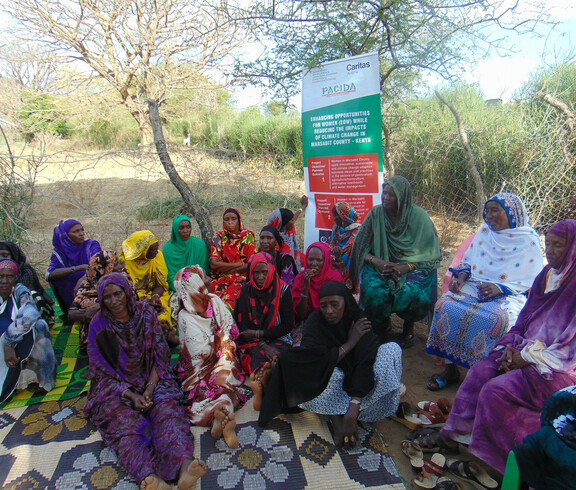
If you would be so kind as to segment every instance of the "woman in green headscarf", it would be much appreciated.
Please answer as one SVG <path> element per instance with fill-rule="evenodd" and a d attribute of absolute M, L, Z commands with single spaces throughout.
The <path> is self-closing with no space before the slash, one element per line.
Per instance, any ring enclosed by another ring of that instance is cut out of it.
<path fill-rule="evenodd" d="M 412 191 L 409 183 L 404 177 L 396 176 L 384 181 L 382 193 L 382 204 L 374 206 L 364 221 L 355 241 L 351 256 L 350 277 L 355 288 L 360 282 L 360 299 L 375 332 L 383 342 L 390 327 L 390 316 L 394 312 L 404 320 L 402 345 L 409 348 L 414 342 L 414 322 L 423 319 L 429 311 L 431 291 L 434 286 L 434 270 L 439 266 L 442 257 L 436 229 L 425 210 L 412 203 Z"/>
<path fill-rule="evenodd" d="M 163 254 L 168 270 L 168 282 L 170 291 L 174 293 L 174 277 L 177 272 L 187 266 L 198 265 L 208 274 L 208 250 L 206 245 L 201 239 L 191 236 L 192 227 L 190 218 L 185 215 L 179 215 L 174 218 L 172 226 L 171 239 L 163 246 Z"/>

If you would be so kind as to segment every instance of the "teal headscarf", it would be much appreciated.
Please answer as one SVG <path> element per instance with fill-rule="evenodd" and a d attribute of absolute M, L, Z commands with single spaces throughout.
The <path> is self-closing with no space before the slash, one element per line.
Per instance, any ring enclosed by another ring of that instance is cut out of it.
<path fill-rule="evenodd" d="M 208 273 L 208 253 L 206 245 L 201 239 L 191 236 L 186 241 L 181 238 L 178 232 L 179 225 L 183 221 L 188 221 L 192 225 L 191 219 L 185 215 L 179 215 L 174 218 L 172 226 L 171 239 L 163 246 L 163 253 L 166 264 L 168 268 L 168 281 L 170 290 L 174 292 L 174 277 L 179 270 L 187 266 L 194 265 L 199 265 Z"/>
<path fill-rule="evenodd" d="M 420 270 L 427 273 L 438 267 L 442 258 L 439 241 L 436 230 L 426 211 L 412 202 L 412 192 L 409 182 L 403 176 L 394 176 L 383 183 L 392 187 L 397 198 L 398 211 L 396 223 L 392 223 L 382 205 L 374 206 L 364 221 L 355 241 L 351 259 L 350 276 L 354 284 L 357 284 L 358 278 L 366 256 L 371 251 L 375 256 L 384 260 L 402 264 L 412 263 Z"/>

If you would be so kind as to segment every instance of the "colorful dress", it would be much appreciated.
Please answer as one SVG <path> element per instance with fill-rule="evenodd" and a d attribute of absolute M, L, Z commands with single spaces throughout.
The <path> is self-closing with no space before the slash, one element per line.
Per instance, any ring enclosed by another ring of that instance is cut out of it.
<path fill-rule="evenodd" d="M 538 235 L 530 226 L 527 211 L 521 199 L 514 194 L 500 193 L 490 199 L 501 204 L 509 217 L 510 229 L 493 231 L 488 224 L 482 225 L 466 252 L 460 265 L 450 269 L 453 274 L 466 272 L 469 276 L 460 293 L 447 292 L 437 301 L 426 349 L 428 353 L 444 357 L 468 369 L 493 348 L 492 347 L 515 323 L 527 299 L 527 292 L 543 266 L 542 252 Z M 479 298 L 479 286 L 485 282 L 494 283 L 502 293 L 485 302 Z"/>
<path fill-rule="evenodd" d="M 50 295 L 45 290 L 40 282 L 36 271 L 27 261 L 26 256 L 22 249 L 14 243 L 7 241 L 0 241 L 0 250 L 5 250 L 9 252 L 13 261 L 18 265 L 18 274 L 16 282 L 24 285 L 29 289 L 33 298 L 45 321 L 50 325 L 54 324 L 55 320 L 54 301 Z"/>
<path fill-rule="evenodd" d="M 74 289 L 80 278 L 85 275 L 85 271 L 78 271 L 62 278 L 49 280 L 50 275 L 55 269 L 71 267 L 88 264 L 90 259 L 93 255 L 101 250 L 100 244 L 95 240 L 89 239 L 80 244 L 75 243 L 68 235 L 70 228 L 77 224 L 82 224 L 78 221 L 73 219 L 69 219 L 64 221 L 60 221 L 59 225 L 55 227 L 52 241 L 54 248 L 46 275 L 46 280 L 50 282 L 55 295 L 62 310 L 66 314 L 68 309 L 74 300 Z"/>
<path fill-rule="evenodd" d="M 258 370 L 269 360 L 266 356 L 260 344 L 262 342 L 274 347 L 281 351 L 291 347 L 292 343 L 291 332 L 294 327 L 294 308 L 289 286 L 279 279 L 274 266 L 274 261 L 271 254 L 260 252 L 253 256 L 250 265 L 250 281 L 243 286 L 239 295 L 234 312 L 234 317 L 241 333 L 246 330 L 261 330 L 263 335 L 259 338 L 253 338 L 247 341 L 238 341 L 238 347 L 242 352 L 242 367 L 249 374 Z M 263 286 L 259 288 L 253 280 L 253 271 L 258 263 L 264 263 L 268 265 L 267 277 Z"/>
<path fill-rule="evenodd" d="M 40 387 L 48 391 L 52 390 L 55 384 L 56 372 L 56 362 L 48 325 L 43 319 L 27 287 L 22 284 L 16 283 L 10 296 L 5 301 L 0 295 L 0 403 L 8 399 L 15 389 L 23 389 L 32 383 L 38 383 Z M 17 366 L 7 367 L 4 356 L 4 346 L 13 347 L 21 361 Z M 14 261 L 2 258 L 0 262 L 0 268 L 9 268 L 17 274 L 17 266 Z M 22 370 L 22 363 L 27 359 L 26 367 Z"/>
<path fill-rule="evenodd" d="M 118 460 L 140 484 L 148 475 L 155 474 L 166 481 L 175 479 L 183 462 L 187 459 L 193 459 L 194 441 L 190 429 L 190 423 L 181 404 L 182 395 L 169 365 L 169 351 L 154 308 L 146 302 L 138 302 L 129 283 L 122 274 L 112 273 L 103 277 L 98 285 L 99 302 L 102 306 L 102 293 L 110 283 L 120 287 L 125 291 L 130 319 L 127 323 L 121 323 L 103 306 L 91 322 L 88 343 L 90 389 L 85 410 L 86 415 L 97 427 L 105 444 L 116 452 Z M 153 407 L 147 412 L 136 411 L 130 400 L 121 395 L 128 389 L 143 394 L 154 366 L 160 379 L 153 394 Z"/>
<path fill-rule="evenodd" d="M 100 251 L 91 258 L 85 275 L 77 289 L 75 298 L 68 311 L 77 310 L 83 310 L 98 303 L 98 297 L 97 284 L 101 277 L 114 271 L 118 261 L 116 253 L 112 251 Z M 89 320 L 79 320 L 80 348 L 86 348 L 88 337 Z M 122 272 L 127 278 L 132 286 L 134 286 L 130 277 L 124 269 Z"/>
<path fill-rule="evenodd" d="M 339 202 L 334 207 L 340 218 L 345 226 L 341 226 L 334 224 L 329 246 L 333 256 L 336 248 L 340 248 L 340 256 L 332 260 L 333 265 L 342 275 L 345 282 L 348 277 L 348 270 L 350 266 L 350 257 L 355 239 L 361 225 L 358 221 L 360 217 L 351 206 L 345 202 Z"/>
<path fill-rule="evenodd" d="M 509 451 L 528 435 L 539 429 L 542 408 L 546 400 L 554 393 L 566 387 L 576 384 L 576 309 L 574 305 L 574 292 L 576 288 L 576 220 L 564 220 L 553 225 L 547 232 L 566 239 L 568 244 L 557 270 L 547 265 L 536 278 L 527 301 L 514 327 L 497 342 L 491 353 L 480 360 L 472 367 L 457 393 L 451 413 L 441 433 L 454 440 L 470 439 L 469 452 L 485 461 L 500 472 L 504 470 Z M 501 356 L 506 345 L 521 351 L 522 358 L 531 364 L 525 367 L 502 373 L 496 360 Z"/>
<path fill-rule="evenodd" d="M 210 257 L 221 262 L 232 263 L 241 262 L 248 263 L 250 259 L 256 251 L 255 237 L 253 232 L 249 230 L 244 230 L 241 217 L 238 211 L 233 210 L 239 217 L 239 234 L 233 234 L 224 229 L 213 236 Z M 235 272 L 221 273 L 212 271 L 213 282 L 212 286 L 214 293 L 220 297 L 231 311 L 233 311 L 237 296 L 242 286 L 246 281 L 246 274 L 240 274 Z"/>
<path fill-rule="evenodd" d="M 159 241 L 149 229 L 135 232 L 122 243 L 122 247 L 120 258 L 124 262 L 126 269 L 133 281 L 138 296 L 140 300 L 149 301 L 153 295 L 153 291 L 157 286 L 161 286 L 163 291 L 160 297 L 162 305 L 161 309 L 158 313 L 158 320 L 163 320 L 172 325 L 169 290 L 167 279 L 168 275 L 168 270 L 162 252 L 158 251 L 157 255 L 152 259 L 145 258 L 150 246 Z"/>
<path fill-rule="evenodd" d="M 175 285 L 181 306 L 178 315 L 180 346 L 180 357 L 174 371 L 184 393 L 184 402 L 187 414 L 194 425 L 204 426 L 213 425 L 215 408 L 225 408 L 231 413 L 242 407 L 245 402 L 245 397 L 239 389 L 245 378 L 237 356 L 235 340 L 238 336 L 238 330 L 227 307 L 218 296 L 206 292 L 204 282 L 204 271 L 194 265 L 183 269 L 176 274 Z M 199 304 L 207 309 L 201 316 L 196 309 Z"/>
<path fill-rule="evenodd" d="M 163 254 L 168 270 L 168 283 L 170 291 L 175 291 L 174 280 L 176 273 L 186 266 L 195 265 L 201 266 L 205 271 L 209 272 L 208 253 L 206 245 L 201 239 L 191 236 L 185 241 L 179 235 L 178 229 L 181 222 L 187 221 L 191 224 L 191 219 L 185 215 L 179 215 L 174 218 L 172 225 L 171 238 L 163 247 Z"/>
<path fill-rule="evenodd" d="M 332 280 L 342 282 L 343 280 L 342 275 L 332 266 L 331 259 L 330 250 L 327 245 L 321 242 L 315 242 L 309 246 L 306 252 L 306 265 L 308 261 L 308 256 L 312 248 L 318 248 L 322 252 L 324 259 L 323 267 L 319 274 L 310 278 L 310 283 L 308 295 L 308 313 L 319 309 L 319 292 L 322 285 L 326 282 Z M 306 270 L 305 268 L 295 279 L 292 291 L 292 296 L 295 309 L 302 298 L 302 292 L 304 285 L 304 274 Z"/>
<path fill-rule="evenodd" d="M 430 308 L 431 295 L 435 282 L 435 272 L 442 258 L 437 232 L 426 211 L 412 202 L 412 191 L 409 183 L 404 177 L 396 176 L 385 181 L 395 192 L 398 205 L 398 220 L 393 224 L 381 204 L 373 207 L 365 219 L 356 237 L 350 263 L 350 278 L 355 289 L 360 282 L 360 302 L 364 309 L 375 333 L 380 337 L 385 335 L 390 324 L 388 319 L 394 312 L 405 321 L 412 322 L 420 320 L 426 316 Z M 382 277 L 374 266 L 365 263 L 366 254 L 370 253 L 383 260 L 401 264 L 413 264 L 415 269 L 396 281 Z"/>
<path fill-rule="evenodd" d="M 348 339 L 349 331 L 354 322 L 365 316 L 346 286 L 340 282 L 330 281 L 322 287 L 321 296 L 338 296 L 344 298 L 345 304 L 344 314 L 338 324 L 328 324 L 320 311 L 313 312 L 308 318 L 305 325 L 301 345 L 281 353 L 276 367 L 273 371 L 262 405 L 259 421 L 264 424 L 277 415 L 298 406 L 303 409 L 316 413 L 334 415 L 347 413 L 352 396 L 362 398 L 358 420 L 373 422 L 394 414 L 399 405 L 402 370 L 402 350 L 396 342 L 380 345 L 374 334 L 369 331 L 338 363 L 339 349 Z"/>
<path fill-rule="evenodd" d="M 304 255 L 301 251 L 297 236 L 295 229 L 287 230 L 282 231 L 282 230 L 294 216 L 294 213 L 288 209 L 284 208 L 278 208 L 271 213 L 268 219 L 268 224 L 276 228 L 279 232 L 283 240 L 283 244 L 280 246 L 279 251 L 290 254 L 293 258 L 296 264 L 298 271 L 301 271 L 305 263 L 305 259 Z"/>

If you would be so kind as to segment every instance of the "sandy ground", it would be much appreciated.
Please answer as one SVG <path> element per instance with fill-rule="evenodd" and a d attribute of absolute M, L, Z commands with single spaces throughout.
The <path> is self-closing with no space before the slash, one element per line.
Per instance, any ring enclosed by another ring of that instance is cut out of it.
<path fill-rule="evenodd" d="M 147 151 L 94 153 L 84 153 L 65 151 L 50 155 L 38 174 L 35 200 L 30 212 L 25 247 L 30 260 L 43 274 L 50 258 L 52 230 L 59 220 L 73 217 L 82 221 L 89 237 L 99 240 L 105 249 L 118 250 L 123 239 L 137 229 L 151 229 L 162 243 L 170 238 L 171 218 L 145 222 L 138 221 L 137 210 L 152 199 L 163 201 L 180 196 L 169 182 L 154 155 Z M 305 191 L 302 179 L 278 173 L 264 162 L 231 162 L 221 158 L 188 152 L 176 154 L 175 160 L 182 175 L 197 195 L 201 196 L 211 212 L 211 220 L 215 230 L 221 229 L 221 211 L 239 201 L 243 204 L 245 196 L 255 192 L 274 193 L 278 200 L 273 207 L 285 207 L 287 202 Z M 404 352 L 404 382 L 408 389 L 404 399 L 414 405 L 421 400 L 435 400 L 442 396 L 453 399 L 456 392 L 456 385 L 435 393 L 426 390 L 425 384 L 430 375 L 441 370 L 435 363 L 435 358 L 424 353 L 427 325 L 420 323 L 416 324 L 417 344 Z M 430 213 L 438 229 L 445 258 L 439 272 L 439 283 L 450 262 L 457 246 L 473 229 L 468 224 Z M 405 480 L 411 483 L 415 475 L 400 448 L 400 443 L 406 436 L 408 429 L 394 421 L 387 419 L 377 423 Z M 250 204 L 239 205 L 246 227 L 257 232 L 265 223 L 271 208 L 267 202 L 263 207 L 252 201 L 245 201 Z M 297 222 L 298 235 L 302 238 L 304 219 Z M 401 325 L 399 318 L 393 318 L 393 326 L 400 333 Z M 464 488 L 477 488 L 472 484 L 462 481 Z M 193 234 L 199 236 L 198 227 L 193 224 Z M 464 457 L 473 458 L 464 453 Z"/>

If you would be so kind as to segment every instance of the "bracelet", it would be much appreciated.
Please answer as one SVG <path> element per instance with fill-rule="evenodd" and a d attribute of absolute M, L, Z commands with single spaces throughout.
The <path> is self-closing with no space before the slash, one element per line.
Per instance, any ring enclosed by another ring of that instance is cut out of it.
<path fill-rule="evenodd" d="M 76 267 L 74 266 L 71 267 L 71 272 L 74 273 L 76 272 Z"/>
<path fill-rule="evenodd" d="M 414 264 L 412 263 L 408 263 L 409 271 L 410 272 L 414 271 L 416 268 Z"/>
<path fill-rule="evenodd" d="M 348 352 L 343 348 L 345 347 L 341 346 L 340 346 L 339 350 L 341 350 L 344 355 Z"/>
<path fill-rule="evenodd" d="M 301 293 L 301 298 L 307 298 L 310 296 L 302 294 Z"/>
<path fill-rule="evenodd" d="M 157 385 L 157 383 L 152 382 L 148 382 L 146 385 L 146 389 L 148 386 L 152 386 L 156 387 Z"/>
<path fill-rule="evenodd" d="M 127 392 L 131 391 L 130 388 L 128 388 L 121 393 L 121 398 L 127 398 L 126 395 Z"/>
<path fill-rule="evenodd" d="M 373 263 L 374 255 L 373 257 L 373 255 L 369 257 L 368 262 L 371 266 Z"/>
<path fill-rule="evenodd" d="M 258 346 L 261 347 L 266 344 L 263 340 L 261 340 L 258 342 Z"/>
<path fill-rule="evenodd" d="M 359 405 L 363 402 L 360 401 L 362 400 L 352 399 L 350 400 L 350 404 L 354 404 Z"/>

